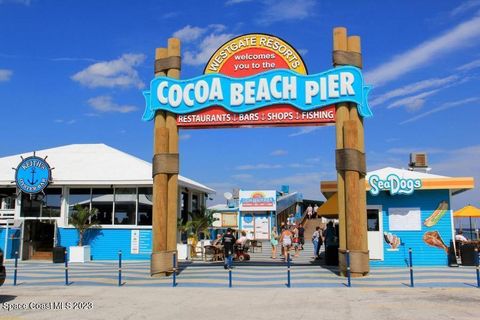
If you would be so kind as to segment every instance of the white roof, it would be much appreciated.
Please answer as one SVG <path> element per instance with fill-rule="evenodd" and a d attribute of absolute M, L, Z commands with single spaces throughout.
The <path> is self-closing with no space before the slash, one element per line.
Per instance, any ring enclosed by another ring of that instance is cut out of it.
<path fill-rule="evenodd" d="M 445 178 L 449 177 L 414 171 L 390 167 L 386 167 L 381 169 L 373 171 L 367 173 L 366 177 L 367 181 L 371 175 L 376 175 L 385 180 L 387 176 L 391 174 L 395 174 L 401 178 L 408 179 L 426 179 Z"/>
<path fill-rule="evenodd" d="M 52 185 L 152 185 L 153 181 L 152 176 L 152 167 L 150 163 L 104 144 L 73 144 L 64 146 L 36 151 L 36 156 L 43 158 L 47 157 L 47 161 L 52 168 Z M 32 152 L 0 158 L 0 185 L 10 185 L 14 178 L 14 170 L 11 168 L 16 168 L 22 157 L 32 156 Z M 195 181 L 179 175 L 178 177 L 180 186 L 190 188 L 211 194 L 216 191 L 206 186 Z"/>

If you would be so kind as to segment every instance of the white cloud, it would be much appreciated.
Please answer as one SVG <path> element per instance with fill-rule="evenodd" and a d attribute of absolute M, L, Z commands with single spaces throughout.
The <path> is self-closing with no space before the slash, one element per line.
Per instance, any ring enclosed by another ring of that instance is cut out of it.
<path fill-rule="evenodd" d="M 55 119 L 54 122 L 57 123 L 62 124 L 71 125 L 77 122 L 75 119 L 68 120 L 60 119 Z"/>
<path fill-rule="evenodd" d="M 253 175 L 249 174 L 236 174 L 231 176 L 233 179 L 245 181 L 251 180 L 253 177 Z"/>
<path fill-rule="evenodd" d="M 457 71 L 467 71 L 480 67 L 480 59 L 478 59 L 473 61 L 472 61 L 456 68 Z"/>
<path fill-rule="evenodd" d="M 403 86 L 403 87 L 388 91 L 388 92 L 375 98 L 370 101 L 370 106 L 376 106 L 380 105 L 389 100 L 400 97 L 408 95 L 424 90 L 438 87 L 450 84 L 458 79 L 460 77 L 455 75 L 451 75 L 443 78 L 433 78 L 420 81 Z"/>
<path fill-rule="evenodd" d="M 473 176 L 477 185 L 480 180 L 480 144 L 452 150 L 451 150 L 448 157 L 431 163 L 432 173 L 455 177 L 466 177 Z M 478 207 L 480 206 L 480 188 L 476 187 L 475 189 L 456 195 L 452 197 L 453 207 L 456 211 L 469 203 Z"/>
<path fill-rule="evenodd" d="M 257 170 L 274 169 L 278 169 L 283 168 L 283 166 L 278 164 L 257 164 L 253 165 L 240 165 L 235 167 L 235 170 Z"/>
<path fill-rule="evenodd" d="M 412 96 L 407 97 L 396 101 L 388 106 L 388 109 L 395 108 L 403 106 L 407 108 L 410 111 L 415 111 L 421 108 L 425 104 L 426 100 L 426 98 L 438 92 L 439 88 L 438 89 L 428 91 Z"/>
<path fill-rule="evenodd" d="M 268 25 L 277 22 L 284 21 L 301 20 L 311 16 L 315 13 L 315 8 L 316 2 L 313 0 L 264 0 L 260 18 L 259 23 Z"/>
<path fill-rule="evenodd" d="M 186 64 L 195 66 L 202 65 L 208 62 L 213 53 L 222 45 L 233 37 L 235 35 L 224 33 L 218 34 L 212 33 L 202 39 L 198 46 L 199 50 L 197 51 L 186 51 L 183 58 L 183 62 Z"/>
<path fill-rule="evenodd" d="M 179 140 L 187 140 L 191 138 L 191 135 L 189 134 L 180 134 L 179 136 Z"/>
<path fill-rule="evenodd" d="M 30 0 L 0 0 L 0 5 L 3 4 L 10 4 L 8 3 L 14 4 L 18 4 L 28 6 L 30 5 L 32 1 Z"/>
<path fill-rule="evenodd" d="M 6 82 L 10 80 L 12 75 L 13 75 L 13 71 L 6 69 L 0 69 L 0 82 Z"/>
<path fill-rule="evenodd" d="M 137 70 L 134 68 L 142 63 L 145 59 L 145 54 L 123 54 L 121 57 L 115 60 L 98 62 L 93 64 L 72 76 L 72 80 L 76 81 L 85 86 L 94 88 L 97 87 L 127 87 L 134 86 L 138 88 L 143 88 L 144 84 L 139 77 Z"/>
<path fill-rule="evenodd" d="M 450 13 L 451 16 L 453 17 L 466 12 L 470 12 L 473 8 L 480 6 L 480 0 L 470 0 L 464 2 L 460 5 L 454 8 Z"/>
<path fill-rule="evenodd" d="M 466 105 L 472 105 L 478 109 L 479 105 L 480 98 L 476 97 L 470 97 L 472 98 L 468 98 L 456 101 L 448 102 L 444 103 L 440 106 L 438 107 L 417 115 L 404 121 L 400 123 L 401 125 L 419 120 L 420 119 L 427 117 L 432 114 L 446 110 L 451 108 L 458 107 Z"/>
<path fill-rule="evenodd" d="M 187 43 L 196 40 L 201 37 L 206 30 L 206 28 L 194 27 L 190 26 L 192 25 L 187 25 L 181 29 L 174 32 L 172 36 L 178 38 L 183 42 Z"/>
<path fill-rule="evenodd" d="M 229 0 L 224 4 L 228 6 L 229 5 L 233 5 L 243 3 L 250 2 L 254 0 Z"/>
<path fill-rule="evenodd" d="M 272 156 L 283 156 L 288 154 L 288 151 L 282 149 L 278 149 L 273 151 L 269 154 Z"/>
<path fill-rule="evenodd" d="M 112 112 L 127 113 L 132 112 L 137 110 L 137 107 L 130 105 L 120 105 L 112 101 L 112 97 L 110 96 L 97 96 L 99 97 L 95 97 L 88 100 L 88 104 L 96 110 L 102 112 Z"/>
<path fill-rule="evenodd" d="M 309 134 L 321 128 L 322 127 L 301 127 L 300 130 L 294 133 L 288 135 L 289 137 L 293 137 L 302 135 Z"/>
<path fill-rule="evenodd" d="M 304 48 L 300 49 L 297 49 L 297 50 L 300 54 L 301 55 L 303 56 L 307 55 L 308 51 L 308 49 L 303 49 Z"/>
<path fill-rule="evenodd" d="M 411 147 L 412 148 L 403 147 L 405 148 L 397 147 L 396 148 L 392 148 L 387 150 L 386 152 L 390 154 L 401 155 L 409 155 L 410 153 L 421 152 L 425 152 L 428 154 L 435 154 L 446 153 L 447 151 L 448 150 L 437 148 L 425 148 Z"/>
<path fill-rule="evenodd" d="M 480 17 L 478 14 L 473 18 L 460 24 L 441 35 L 432 39 L 428 40 L 413 48 L 392 58 L 393 59 L 364 74 L 368 82 L 378 87 L 398 78 L 403 75 L 412 71 L 420 68 L 433 62 L 437 58 L 451 52 L 459 52 L 460 49 L 478 43 L 476 40 L 480 35 Z"/>

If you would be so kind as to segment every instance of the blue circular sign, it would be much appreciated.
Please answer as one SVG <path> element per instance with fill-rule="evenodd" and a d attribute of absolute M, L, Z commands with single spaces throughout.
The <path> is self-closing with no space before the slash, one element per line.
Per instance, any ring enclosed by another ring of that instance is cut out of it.
<path fill-rule="evenodd" d="M 244 217 L 244 222 L 249 224 L 250 223 L 253 221 L 253 215 L 249 214 L 246 214 Z"/>
<path fill-rule="evenodd" d="M 40 192 L 46 188 L 51 180 L 51 169 L 48 163 L 43 159 L 35 156 L 31 156 L 22 160 L 16 169 L 15 178 L 16 186 L 24 192 L 30 194 L 35 194 Z"/>

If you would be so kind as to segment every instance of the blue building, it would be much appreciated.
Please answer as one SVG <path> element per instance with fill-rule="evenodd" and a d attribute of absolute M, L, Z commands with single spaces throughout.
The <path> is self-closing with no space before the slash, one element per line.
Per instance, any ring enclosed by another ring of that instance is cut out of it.
<path fill-rule="evenodd" d="M 453 211 L 451 207 L 451 198 L 457 194 L 474 188 L 474 180 L 470 177 L 459 177 L 455 178 L 431 174 L 424 172 L 387 167 L 382 169 L 370 172 L 366 175 L 368 244 L 371 266 L 405 266 L 409 247 L 414 251 L 416 265 L 435 266 L 448 264 L 448 248 L 454 244 L 454 236 Z M 321 191 L 327 200 L 318 210 L 317 215 L 333 218 L 338 217 L 338 209 L 337 186 L 336 181 L 323 181 L 321 185 Z"/>
<path fill-rule="evenodd" d="M 19 191 L 14 181 L 15 171 L 11 168 L 16 168 L 23 158 L 30 157 L 31 153 L 21 154 L 0 158 L 0 248 L 7 247 L 6 258 L 12 258 L 17 250 L 22 259 L 51 259 L 53 246 L 69 247 L 78 245 L 78 232 L 69 223 L 69 217 L 77 204 L 90 208 L 99 209 L 95 218 L 101 227 L 90 230 L 86 235 L 86 244 L 90 245 L 90 257 L 95 260 L 116 259 L 118 251 L 122 250 L 124 259 L 149 259 L 151 251 L 152 197 L 152 169 L 150 163 L 103 144 L 76 144 L 37 151 L 36 156 L 46 160 L 51 167 L 51 180 L 46 189 L 39 193 L 31 194 Z M 209 194 L 215 193 L 213 189 L 183 176 L 179 176 L 178 217 L 187 218 L 189 212 L 198 210 L 205 205 Z"/>

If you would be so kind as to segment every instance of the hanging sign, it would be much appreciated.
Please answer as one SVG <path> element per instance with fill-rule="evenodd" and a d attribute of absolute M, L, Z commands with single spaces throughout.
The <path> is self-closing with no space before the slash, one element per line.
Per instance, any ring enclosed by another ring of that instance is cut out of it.
<path fill-rule="evenodd" d="M 245 191 L 241 190 L 240 189 L 239 194 L 239 211 L 276 211 L 276 191 L 274 190 Z"/>
<path fill-rule="evenodd" d="M 47 187 L 51 180 L 51 169 L 49 165 L 45 159 L 36 156 L 32 156 L 26 158 L 21 161 L 15 170 L 15 181 L 18 188 L 23 192 L 30 194 L 35 194 L 43 191 Z"/>
<path fill-rule="evenodd" d="M 248 34 L 233 39 L 217 50 L 206 65 L 203 76 L 186 80 L 178 80 L 166 77 L 157 77 L 150 82 L 150 90 L 144 92 L 147 106 L 142 120 L 148 121 L 153 119 L 157 110 L 162 110 L 177 114 L 177 126 L 185 128 L 220 127 L 303 125 L 325 125 L 335 123 L 335 104 L 343 102 L 352 102 L 358 105 L 359 114 L 365 118 L 372 115 L 366 99 L 371 86 L 366 86 L 360 69 L 350 66 L 335 68 L 319 74 L 307 75 L 306 66 L 297 51 L 284 41 L 276 37 L 263 34 Z"/>
<path fill-rule="evenodd" d="M 378 195 L 382 191 L 389 191 L 391 195 L 403 194 L 406 195 L 412 194 L 416 189 L 420 189 L 422 186 L 422 181 L 419 179 L 405 179 L 401 178 L 395 174 L 390 174 L 383 181 L 378 175 L 374 175 L 370 176 L 368 182 L 371 187 L 370 192 L 373 195 Z"/>

